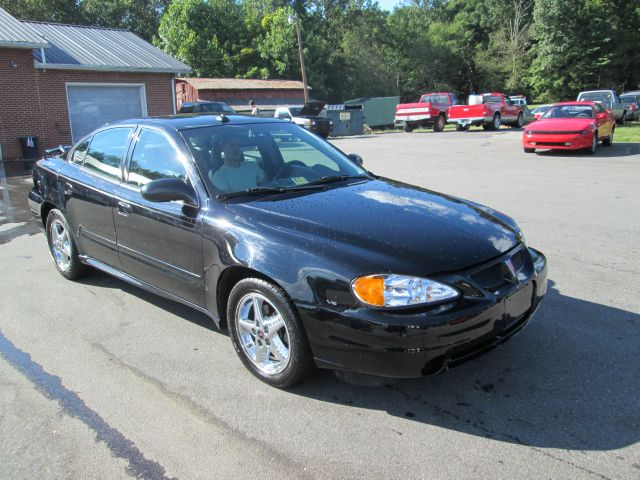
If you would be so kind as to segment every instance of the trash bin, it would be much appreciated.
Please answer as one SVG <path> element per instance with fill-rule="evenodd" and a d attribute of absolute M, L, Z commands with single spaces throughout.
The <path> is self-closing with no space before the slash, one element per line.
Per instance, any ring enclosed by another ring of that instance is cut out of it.
<path fill-rule="evenodd" d="M 20 137 L 19 139 L 21 144 L 22 152 L 22 156 L 24 160 L 35 160 L 38 155 L 38 137 L 34 136 L 27 136 L 25 137 Z"/>

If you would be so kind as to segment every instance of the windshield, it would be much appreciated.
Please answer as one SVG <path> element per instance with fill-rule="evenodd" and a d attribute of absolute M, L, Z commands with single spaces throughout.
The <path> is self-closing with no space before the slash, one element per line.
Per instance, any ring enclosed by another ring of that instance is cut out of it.
<path fill-rule="evenodd" d="M 226 103 L 220 102 L 216 102 L 214 103 L 207 103 L 201 105 L 201 111 L 205 112 L 220 113 L 235 113 L 234 110 L 229 107 Z"/>
<path fill-rule="evenodd" d="M 605 92 L 594 92 L 592 93 L 586 93 L 579 96 L 579 101 L 595 101 L 600 102 L 608 106 L 611 105 L 612 99 L 612 94 Z"/>
<path fill-rule="evenodd" d="M 634 96 L 621 96 L 621 101 L 626 104 L 632 103 L 636 103 L 637 102 L 637 98 Z"/>
<path fill-rule="evenodd" d="M 581 105 L 577 104 L 575 105 L 561 105 L 552 107 L 541 117 L 544 118 L 593 118 L 593 108 L 589 105 Z"/>
<path fill-rule="evenodd" d="M 240 192 L 260 187 L 284 190 L 346 179 L 345 177 L 368 177 L 368 173 L 332 145 L 313 134 L 291 123 L 269 123 L 265 124 L 229 125 L 185 129 L 181 132 L 192 152 L 199 170 L 210 192 L 214 194 Z"/>
<path fill-rule="evenodd" d="M 532 110 L 533 113 L 543 113 L 550 109 L 552 107 L 550 106 L 541 106 Z"/>

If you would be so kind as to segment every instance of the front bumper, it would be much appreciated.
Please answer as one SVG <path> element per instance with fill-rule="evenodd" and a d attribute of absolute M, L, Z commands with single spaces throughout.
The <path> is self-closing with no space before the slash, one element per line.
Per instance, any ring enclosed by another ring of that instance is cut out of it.
<path fill-rule="evenodd" d="M 525 133 L 523 137 L 523 148 L 562 150 L 573 150 L 591 148 L 592 142 L 592 134 L 562 134 L 558 135 L 550 134 L 527 134 Z"/>
<path fill-rule="evenodd" d="M 433 307 L 430 311 L 417 313 L 388 311 L 359 308 L 338 313 L 316 308 L 298 306 L 318 367 L 393 378 L 411 378 L 435 374 L 456 366 L 489 351 L 505 342 L 528 324 L 546 293 L 547 283 L 547 261 L 541 253 L 534 251 L 538 258 L 538 266 L 532 274 L 511 289 L 494 294 L 484 292 L 482 296 L 471 298 L 464 296 L 456 301 L 456 307 Z"/>

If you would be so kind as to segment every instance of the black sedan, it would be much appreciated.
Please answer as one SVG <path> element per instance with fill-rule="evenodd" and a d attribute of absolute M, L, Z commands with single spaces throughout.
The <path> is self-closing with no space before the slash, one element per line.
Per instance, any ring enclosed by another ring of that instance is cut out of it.
<path fill-rule="evenodd" d="M 261 380 L 278 387 L 288 387 L 307 377 L 316 367 L 385 377 L 407 378 L 438 373 L 487 351 L 507 340 L 527 324 L 547 290 L 547 267 L 544 255 L 526 246 L 520 228 L 508 216 L 475 203 L 379 177 L 363 169 L 358 155 L 346 155 L 330 144 L 288 121 L 221 115 L 137 119 L 102 127 L 77 143 L 64 157 L 40 160 L 35 167 L 29 201 L 33 215 L 44 228 L 55 266 L 63 276 L 73 280 L 92 267 L 208 314 L 219 327 L 228 327 L 233 344 L 244 365 Z"/>

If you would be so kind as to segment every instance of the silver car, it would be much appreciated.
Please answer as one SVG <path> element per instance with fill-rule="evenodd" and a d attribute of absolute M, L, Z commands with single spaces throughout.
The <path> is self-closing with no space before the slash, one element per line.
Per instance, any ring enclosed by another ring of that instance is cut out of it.
<path fill-rule="evenodd" d="M 617 123 L 622 124 L 625 122 L 627 112 L 625 107 L 617 93 L 612 90 L 595 90 L 589 91 L 580 92 L 577 98 L 577 101 L 585 101 L 600 102 L 608 109 L 612 110 Z"/>

